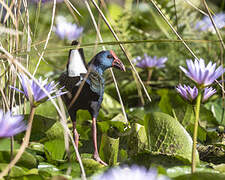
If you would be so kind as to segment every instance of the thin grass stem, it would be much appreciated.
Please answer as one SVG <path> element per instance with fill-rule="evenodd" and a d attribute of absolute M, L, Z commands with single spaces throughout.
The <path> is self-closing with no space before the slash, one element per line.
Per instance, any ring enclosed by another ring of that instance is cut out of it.
<path fill-rule="evenodd" d="M 206 9 L 210 19 L 212 23 L 217 35 L 219 39 L 221 44 L 222 44 L 223 48 L 224 49 L 225 49 L 225 45 L 223 41 L 223 39 L 214 21 L 211 13 L 207 4 L 205 0 L 202 0 L 204 5 Z"/>
<path fill-rule="evenodd" d="M 178 33 L 172 25 L 167 18 L 160 9 L 154 0 L 149 0 L 154 6 L 159 13 L 165 21 L 170 27 L 175 34 L 178 38 L 179 39 L 180 39 L 182 43 L 183 43 L 186 48 L 191 54 L 195 59 L 199 60 L 199 59 L 192 50 L 187 44 L 184 40 Z"/>

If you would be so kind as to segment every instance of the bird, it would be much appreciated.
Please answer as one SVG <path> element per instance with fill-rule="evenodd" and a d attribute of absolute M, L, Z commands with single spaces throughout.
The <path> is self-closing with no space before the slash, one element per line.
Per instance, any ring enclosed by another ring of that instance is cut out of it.
<path fill-rule="evenodd" d="M 96 54 L 91 60 L 88 64 L 86 64 L 84 54 L 83 47 L 78 49 L 70 49 L 69 54 L 68 61 L 66 69 L 59 77 L 59 84 L 69 93 L 63 94 L 62 98 L 66 106 L 71 120 L 73 125 L 73 136 L 76 147 L 78 148 L 79 136 L 76 127 L 76 114 L 79 109 L 88 110 L 92 118 L 92 137 L 94 148 L 93 159 L 102 164 L 106 166 L 108 165 L 100 158 L 98 151 L 97 144 L 97 133 L 96 122 L 99 112 L 103 98 L 104 90 L 104 79 L 103 74 L 106 69 L 113 67 L 118 69 L 122 71 L 126 71 L 124 65 L 120 59 L 116 55 L 113 50 L 104 50 Z M 79 43 L 75 40 L 71 45 L 76 45 Z"/>

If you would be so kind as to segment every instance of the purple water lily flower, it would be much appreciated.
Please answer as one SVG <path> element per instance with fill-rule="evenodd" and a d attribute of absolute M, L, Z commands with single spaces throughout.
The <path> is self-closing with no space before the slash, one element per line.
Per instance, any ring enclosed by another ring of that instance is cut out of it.
<path fill-rule="evenodd" d="M 198 95 L 198 90 L 196 86 L 195 85 L 192 89 L 190 86 L 183 85 L 183 87 L 181 84 L 176 87 L 176 90 L 181 96 L 182 97 L 186 100 L 190 102 L 194 102 L 196 99 Z M 204 88 L 204 91 L 202 101 L 203 102 L 207 101 L 212 95 L 216 93 L 216 90 L 211 87 L 208 87 Z"/>
<path fill-rule="evenodd" d="M 134 61 L 138 62 L 137 63 L 136 66 L 142 68 L 161 68 L 165 67 L 164 63 L 169 59 L 167 57 L 163 57 L 157 58 L 156 56 L 152 57 L 147 55 L 148 54 L 144 54 L 144 58 L 142 59 L 139 57 L 137 57 Z"/>
<path fill-rule="evenodd" d="M 0 138 L 6 137 L 10 137 L 15 135 L 21 132 L 26 130 L 26 126 L 24 122 L 23 123 L 23 118 L 25 118 L 21 115 L 15 115 L 13 116 L 10 111 L 5 114 L 4 114 L 2 109 L 0 109 Z"/>
<path fill-rule="evenodd" d="M 208 87 L 204 88 L 204 90 L 202 102 L 203 102 L 207 101 L 210 97 L 216 93 L 216 90 L 211 87 Z"/>
<path fill-rule="evenodd" d="M 197 23 L 195 27 L 196 30 L 205 31 L 209 31 L 215 33 L 215 30 L 211 21 L 209 17 L 208 16 L 204 16 L 203 19 L 198 22 Z M 220 29 L 225 27 L 225 14 L 223 13 L 219 13 L 215 15 L 214 14 L 213 19 L 217 28 Z"/>
<path fill-rule="evenodd" d="M 58 35 L 60 39 L 76 40 L 77 39 L 80 37 L 83 31 L 83 27 L 79 27 L 75 24 L 73 24 L 69 22 L 67 22 L 65 17 L 61 16 L 58 16 L 56 20 L 56 26 L 53 30 L 55 31 L 56 35 Z"/>
<path fill-rule="evenodd" d="M 195 100 L 198 94 L 198 90 L 196 86 L 195 85 L 192 89 L 190 86 L 183 85 L 183 87 L 181 84 L 177 86 L 176 89 L 177 91 L 184 99 L 189 101 L 192 102 Z"/>
<path fill-rule="evenodd" d="M 19 79 L 21 83 L 23 90 L 23 91 L 20 90 L 16 88 L 12 87 L 13 88 L 18 91 L 24 94 L 28 100 L 32 100 L 33 98 L 34 103 L 38 104 L 39 103 L 44 102 L 49 99 L 48 98 L 47 94 L 42 90 L 38 84 L 31 79 L 27 79 L 29 78 L 25 75 L 23 74 L 20 74 Z M 58 90 L 57 88 L 56 88 L 59 83 L 56 83 L 53 81 L 49 83 L 48 84 L 48 79 L 42 80 L 41 76 L 38 80 L 37 80 L 40 85 L 45 88 L 45 89 L 49 94 L 53 94 L 55 95 L 51 98 L 54 98 L 63 94 L 67 93 L 68 92 L 63 92 L 61 91 L 63 87 Z"/>
<path fill-rule="evenodd" d="M 111 169 L 105 173 L 101 175 L 97 176 L 94 177 L 93 180 L 120 180 L 124 179 L 129 180 L 169 180 L 169 178 L 165 176 L 160 176 L 158 175 L 156 170 L 154 169 L 147 170 L 146 168 L 135 165 L 134 165 L 130 167 L 126 166 L 122 167 L 116 167 Z"/>
<path fill-rule="evenodd" d="M 200 59 L 199 62 L 196 58 L 194 62 L 191 60 L 186 60 L 188 70 L 187 71 L 184 67 L 180 66 L 180 69 L 184 72 L 186 76 L 193 80 L 194 82 L 198 84 L 199 87 L 203 88 L 210 85 L 225 72 L 225 68 L 224 68 L 221 66 L 219 66 L 216 70 L 216 63 L 213 64 L 212 61 L 209 62 L 207 66 L 205 66 L 205 63 L 203 59 Z"/>

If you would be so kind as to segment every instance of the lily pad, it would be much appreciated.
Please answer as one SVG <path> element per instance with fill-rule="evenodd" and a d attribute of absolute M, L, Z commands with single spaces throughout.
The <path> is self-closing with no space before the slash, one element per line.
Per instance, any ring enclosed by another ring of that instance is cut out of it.
<path fill-rule="evenodd" d="M 189 161 L 190 164 L 191 162 L 192 150 L 192 142 L 193 144 L 191 137 L 187 132 L 183 126 L 174 118 L 167 114 L 159 112 L 156 112 L 151 114 L 147 114 L 145 117 L 145 127 L 148 139 L 149 149 L 150 151 L 158 153 L 158 154 L 171 155 L 175 157 L 181 157 L 181 159 L 185 159 Z M 197 152 L 196 155 L 197 163 L 199 163 L 199 156 Z"/>
<path fill-rule="evenodd" d="M 132 125 L 131 132 L 133 132 L 129 135 L 128 140 L 128 154 L 132 156 L 137 154 L 137 153 L 141 152 L 148 147 L 148 142 L 146 134 L 145 127 L 137 123 L 135 123 Z"/>
<path fill-rule="evenodd" d="M 183 175 L 188 174 L 192 173 L 191 172 L 191 167 L 189 166 L 176 166 L 174 167 L 168 168 L 166 171 L 168 176 L 172 178 Z M 215 169 L 204 167 L 197 167 L 196 170 L 196 172 L 207 173 L 218 173 L 218 171 L 213 170 Z"/>
<path fill-rule="evenodd" d="M 16 177 L 24 175 L 26 173 L 23 169 L 23 168 L 17 166 L 13 166 L 10 173 L 10 177 Z M 4 170 L 4 168 L 6 168 L 8 164 L 4 163 L 0 163 L 0 171 Z"/>
<path fill-rule="evenodd" d="M 213 180 L 211 179 L 219 180 L 223 180 L 225 179 L 225 175 L 224 174 L 214 173 L 207 173 L 201 172 L 197 172 L 193 174 L 190 174 L 179 176 L 173 179 L 176 180 Z"/>
<path fill-rule="evenodd" d="M 59 160 L 63 159 L 63 158 L 65 151 L 65 145 L 64 140 L 59 139 L 56 139 L 52 140 L 45 142 L 44 147 L 45 145 L 45 151 L 46 149 L 45 153 L 48 160 Z"/>
<path fill-rule="evenodd" d="M 21 166 L 27 168 L 33 168 L 37 167 L 37 161 L 35 157 L 35 156 L 30 153 L 26 151 L 22 154 L 22 155 L 18 162 L 17 163 L 18 166 Z M 10 151 L 0 151 L 0 162 L 5 163 L 9 163 L 11 158 Z M 19 150 L 15 150 L 13 154 L 14 154 L 14 157 L 18 151 Z"/>
<path fill-rule="evenodd" d="M 99 152 L 102 159 L 104 161 L 110 165 L 115 165 L 117 162 L 118 153 L 119 145 L 119 138 L 114 138 L 110 137 L 105 134 L 102 135 L 102 136 L 100 148 Z"/>

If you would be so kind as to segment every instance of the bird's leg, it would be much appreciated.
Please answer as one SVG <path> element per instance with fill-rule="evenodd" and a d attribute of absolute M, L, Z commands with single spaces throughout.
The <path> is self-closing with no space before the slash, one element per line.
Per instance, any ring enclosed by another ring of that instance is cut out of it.
<path fill-rule="evenodd" d="M 69 112 L 70 117 L 72 121 L 73 129 L 73 137 L 75 144 L 75 145 L 77 148 L 78 150 L 79 136 L 79 135 L 76 129 L 76 111 L 72 109 L 71 109 L 67 112 Z"/>
<path fill-rule="evenodd" d="M 93 118 L 92 125 L 92 134 L 94 147 L 94 151 L 93 158 L 98 162 L 104 165 L 105 166 L 107 166 L 107 164 L 103 161 L 100 159 L 97 146 L 97 133 L 96 122 L 96 118 Z"/>
<path fill-rule="evenodd" d="M 78 150 L 79 136 L 79 135 L 76 129 L 76 121 L 74 121 L 72 122 L 73 126 L 73 136 L 75 143 L 75 144 Z"/>

